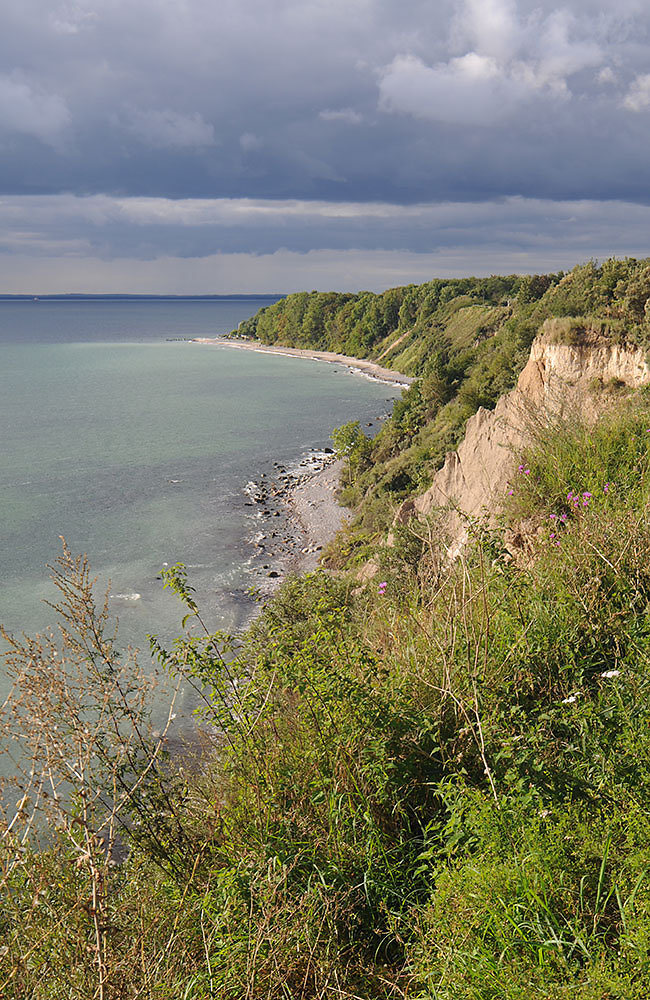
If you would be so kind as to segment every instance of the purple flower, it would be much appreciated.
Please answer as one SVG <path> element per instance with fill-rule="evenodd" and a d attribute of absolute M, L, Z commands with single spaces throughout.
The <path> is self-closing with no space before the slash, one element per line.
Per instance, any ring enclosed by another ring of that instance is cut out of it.
<path fill-rule="evenodd" d="M 388 582 L 384 581 L 379 584 L 378 591 L 379 595 L 382 596 L 386 593 L 387 583 Z"/>
<path fill-rule="evenodd" d="M 603 491 L 606 495 L 609 491 L 609 484 L 608 482 L 604 484 L 603 489 Z"/>
<path fill-rule="evenodd" d="M 554 513 L 552 513 L 549 515 L 549 519 L 556 519 L 557 517 L 558 516 Z"/>

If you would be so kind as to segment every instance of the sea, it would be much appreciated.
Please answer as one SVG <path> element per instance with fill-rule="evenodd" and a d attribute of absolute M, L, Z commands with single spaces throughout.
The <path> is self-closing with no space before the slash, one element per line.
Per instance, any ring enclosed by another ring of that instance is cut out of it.
<path fill-rule="evenodd" d="M 251 540 L 256 532 L 255 513 L 247 504 L 246 484 L 273 470 L 273 461 L 296 466 L 305 454 L 329 446 L 332 428 L 354 419 L 376 428 L 402 391 L 397 387 L 369 379 L 341 365 L 191 342 L 192 338 L 222 335 L 275 299 L 72 299 L 0 300 L 0 621 L 10 633 L 35 634 L 57 624 L 48 602 L 57 598 L 48 570 L 61 551 L 61 536 L 75 554 L 87 553 L 99 593 L 107 592 L 122 644 L 137 647 L 148 658 L 148 632 L 168 644 L 180 633 L 183 610 L 174 595 L 163 589 L 160 574 L 165 566 L 183 562 L 209 628 L 236 631 L 255 607 L 249 594 L 259 575 Z M 9 684 L 0 675 L 0 699 Z"/>

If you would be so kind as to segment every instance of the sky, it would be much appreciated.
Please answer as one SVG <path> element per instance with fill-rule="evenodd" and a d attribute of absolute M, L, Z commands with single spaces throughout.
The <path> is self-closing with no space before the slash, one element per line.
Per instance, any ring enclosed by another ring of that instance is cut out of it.
<path fill-rule="evenodd" d="M 194 294 L 292 291 L 300 289 L 376 290 L 431 278 L 565 269 L 593 257 L 650 256 L 650 5 L 647 0 L 456 0 L 20 0 L 3 0 L 0 71 L 0 293 L 111 292 Z"/>

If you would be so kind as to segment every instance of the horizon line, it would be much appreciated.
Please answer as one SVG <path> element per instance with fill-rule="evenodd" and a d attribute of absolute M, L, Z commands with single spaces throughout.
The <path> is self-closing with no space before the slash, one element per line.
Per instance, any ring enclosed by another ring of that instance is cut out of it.
<path fill-rule="evenodd" d="M 252 299 L 283 298 L 287 296 L 287 292 L 279 293 L 230 293 L 226 294 L 204 293 L 187 294 L 179 293 L 127 293 L 118 292 L 112 293 L 106 292 L 94 293 L 90 292 L 74 293 L 35 293 L 0 293 L 0 300 L 19 300 L 34 301 L 60 299 L 192 299 L 200 300 L 225 299 Z"/>

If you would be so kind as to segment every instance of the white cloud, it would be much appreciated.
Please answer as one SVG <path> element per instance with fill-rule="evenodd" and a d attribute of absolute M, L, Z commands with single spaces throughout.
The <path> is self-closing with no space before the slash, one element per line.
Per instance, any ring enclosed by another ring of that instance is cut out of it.
<path fill-rule="evenodd" d="M 183 148 L 200 148 L 216 144 L 214 125 L 206 122 L 198 112 L 183 114 L 169 109 L 145 111 L 131 107 L 127 114 L 127 128 L 143 143 L 154 148 L 166 149 Z"/>
<path fill-rule="evenodd" d="M 97 16 L 95 11 L 85 8 L 80 2 L 65 2 L 49 13 L 48 22 L 55 34 L 62 35 L 75 35 L 93 23 Z"/>
<path fill-rule="evenodd" d="M 600 84 L 605 85 L 615 84 L 616 80 L 616 76 L 613 70 L 610 66 L 605 66 L 597 75 L 597 80 Z"/>
<path fill-rule="evenodd" d="M 333 110 L 328 109 L 320 111 L 319 118 L 325 121 L 337 121 L 353 125 L 360 124 L 363 120 L 363 116 L 358 112 L 351 108 L 343 108 L 345 109 Z"/>
<path fill-rule="evenodd" d="M 464 39 L 468 40 L 472 47 L 484 54 L 501 61 L 510 59 L 519 46 L 521 30 L 516 18 L 516 7 L 512 0 L 466 0 L 455 21 L 452 31 L 452 40 L 455 35 L 458 39 L 458 44 L 462 46 Z"/>
<path fill-rule="evenodd" d="M 503 76 L 494 59 L 472 52 L 431 68 L 417 57 L 409 55 L 396 57 L 383 76 L 380 86 L 380 110 L 404 112 L 420 118 L 470 125 L 488 125 L 509 113 L 519 97 L 513 81 Z"/>
<path fill-rule="evenodd" d="M 564 90 L 570 77 L 584 69 L 592 68 L 601 64 L 604 57 L 600 46 L 595 40 L 587 38 L 575 39 L 571 37 L 579 29 L 575 17 L 568 9 L 554 10 L 543 23 L 537 42 L 531 44 L 532 57 L 528 63 L 540 88 L 547 86 Z"/>
<path fill-rule="evenodd" d="M 244 152 L 252 152 L 257 151 L 263 148 L 265 142 L 256 134 L 249 132 L 241 134 L 239 140 L 241 148 Z"/>
<path fill-rule="evenodd" d="M 403 112 L 414 116 L 439 121 L 489 125 L 509 115 L 516 107 L 536 97 L 566 98 L 570 93 L 568 80 L 579 71 L 602 64 L 603 54 L 597 41 L 586 37 L 574 39 L 577 28 L 574 16 L 567 9 L 555 10 L 544 18 L 538 14 L 525 21 L 518 18 L 515 4 L 509 0 L 465 0 L 462 17 L 456 19 L 450 43 L 463 53 L 431 66 L 412 54 L 399 54 L 381 74 L 379 107 L 384 111 Z"/>
<path fill-rule="evenodd" d="M 34 87 L 18 74 L 0 76 L 0 132 L 17 133 L 34 137 L 49 145 L 57 146 L 63 131 L 70 122 L 70 114 L 65 102 L 59 95 L 46 93 Z"/>
<path fill-rule="evenodd" d="M 623 106 L 627 109 L 634 112 L 641 112 L 650 108 L 650 74 L 642 74 L 637 76 L 631 85 L 628 92 L 623 101 Z"/>

